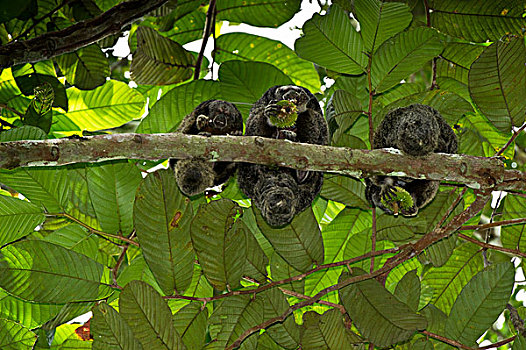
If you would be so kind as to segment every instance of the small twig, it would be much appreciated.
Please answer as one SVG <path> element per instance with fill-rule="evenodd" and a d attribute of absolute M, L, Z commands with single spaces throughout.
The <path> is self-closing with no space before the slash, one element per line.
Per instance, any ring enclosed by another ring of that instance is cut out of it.
<path fill-rule="evenodd" d="M 24 114 L 7 105 L 7 104 L 0 103 L 0 108 L 3 108 L 10 111 L 15 114 L 21 118 L 24 118 Z M 13 125 L 8 122 L 1 119 L 0 118 L 0 123 L 3 125 L 11 127 L 14 127 L 14 125 Z"/>
<path fill-rule="evenodd" d="M 370 148 L 373 149 L 374 128 L 373 124 L 372 113 L 373 98 L 372 83 L 371 73 L 372 57 L 370 54 L 368 59 L 367 74 L 368 82 L 369 98 L 368 109 L 367 113 L 369 124 L 369 134 Z"/>
<path fill-rule="evenodd" d="M 477 348 L 477 350 L 493 349 L 507 344 L 510 343 L 515 340 L 516 336 L 515 336 L 508 338 L 493 344 Z"/>
<path fill-rule="evenodd" d="M 442 226 L 442 225 L 450 214 L 452 213 L 455 208 L 462 199 L 467 189 L 467 188 L 464 187 L 460 194 L 459 194 L 455 200 L 450 206 L 444 215 L 439 221 L 435 227 L 435 230 Z M 456 191 L 454 190 L 453 190 L 452 193 Z"/>
<path fill-rule="evenodd" d="M 512 136 L 508 141 L 495 155 L 496 156 L 501 156 L 510 145 L 520 133 L 521 132 L 526 129 L 526 123 L 520 127 L 518 130 L 514 132 Z"/>
<path fill-rule="evenodd" d="M 505 248 L 487 243 L 479 241 L 476 239 L 463 234 L 458 234 L 458 237 L 477 245 L 485 249 L 489 249 L 503 252 L 508 253 L 526 258 L 526 253 L 524 253 L 516 249 Z"/>
<path fill-rule="evenodd" d="M 106 237 L 117 239 L 128 243 L 134 245 L 134 246 L 139 247 L 139 243 L 136 242 L 126 237 L 121 236 L 108 233 L 101 231 L 98 230 L 88 225 L 67 213 L 58 213 L 56 214 L 46 214 L 49 216 L 55 216 L 64 217 L 76 223 L 89 230 L 90 232 L 103 237 L 108 238 Z"/>
<path fill-rule="evenodd" d="M 111 268 L 114 285 L 117 285 L 117 277 L 118 271 L 126 255 L 126 253 L 129 247 L 129 244 L 128 244 L 124 246 L 123 245 L 121 254 L 120 254 L 115 266 L 112 269 Z"/>
<path fill-rule="evenodd" d="M 400 248 L 393 248 L 374 252 L 369 252 L 361 256 L 342 261 L 320 265 L 313 269 L 299 275 L 290 277 L 282 280 L 276 281 L 266 284 L 254 289 L 233 291 L 211 297 L 192 297 L 180 295 L 168 296 L 162 297 L 165 299 L 181 299 L 193 301 L 209 302 L 235 295 L 256 294 L 268 289 L 281 285 L 301 280 L 310 275 L 319 271 L 326 269 L 352 264 L 371 257 L 385 254 L 394 253 L 400 251 Z"/>
<path fill-rule="evenodd" d="M 474 348 L 464 345 L 454 340 L 432 333 L 428 331 L 420 331 L 420 333 L 432 338 L 439 340 L 445 343 L 456 347 L 462 349 L 470 350 L 474 350 Z"/>
<path fill-rule="evenodd" d="M 278 287 L 284 294 L 295 297 L 299 299 L 303 299 L 307 300 L 311 298 L 310 297 L 300 293 L 282 288 L 283 287 Z M 318 300 L 316 303 L 332 307 L 339 309 L 342 314 L 346 313 L 345 307 L 344 309 L 343 305 L 337 304 L 323 300 Z"/>
<path fill-rule="evenodd" d="M 216 0 L 210 0 L 208 9 L 206 17 L 205 25 L 202 42 L 199 54 L 198 55 L 196 61 L 194 76 L 194 80 L 199 79 L 202 61 L 203 61 L 204 53 L 207 43 L 209 37 L 211 33 L 212 27 L 214 20 L 214 15 L 216 8 Z"/>
<path fill-rule="evenodd" d="M 458 230 L 481 230 L 494 227 L 502 226 L 506 226 L 526 223 L 526 218 L 516 218 L 514 219 L 506 220 L 477 225 L 469 225 L 463 226 Z"/>

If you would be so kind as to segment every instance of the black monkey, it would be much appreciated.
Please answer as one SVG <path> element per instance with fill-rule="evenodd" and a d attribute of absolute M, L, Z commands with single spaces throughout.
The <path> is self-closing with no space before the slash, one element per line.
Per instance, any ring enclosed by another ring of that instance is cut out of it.
<path fill-rule="evenodd" d="M 447 153 L 456 153 L 458 145 L 457 138 L 454 132 L 437 110 L 427 105 L 414 104 L 407 107 L 395 109 L 388 113 L 375 131 L 373 139 L 373 148 L 397 148 L 407 155 L 416 156 L 424 156 L 434 152 Z M 381 176 L 376 176 L 366 179 L 366 196 L 372 205 L 381 209 L 388 214 L 397 215 L 399 211 L 403 216 L 413 216 L 417 214 L 418 210 L 430 202 L 435 196 L 438 190 L 440 181 L 414 179 L 403 177 Z"/>
<path fill-rule="evenodd" d="M 241 114 L 233 104 L 222 100 L 208 100 L 198 105 L 191 113 L 184 118 L 176 131 L 189 134 L 209 136 L 214 135 L 241 135 L 243 128 L 243 122 Z M 192 158 L 180 160 L 170 159 L 170 166 L 174 169 L 176 180 L 180 189 L 185 195 L 190 196 L 201 193 L 207 188 L 219 185 L 227 181 L 235 170 L 235 164 L 228 162 L 209 162 L 199 158 Z"/>
<path fill-rule="evenodd" d="M 260 136 L 270 138 L 287 139 L 291 141 L 324 145 L 328 144 L 328 128 L 317 99 L 310 91 L 302 87 L 289 85 L 287 86 L 275 86 L 266 91 L 262 97 L 253 105 L 246 123 L 245 135 Z M 271 167 L 260 165 L 243 163 L 239 165 L 238 176 L 238 183 L 240 188 L 247 196 L 253 200 L 253 204 L 261 211 L 263 217 L 268 224 L 275 227 L 285 225 L 291 222 L 294 216 L 308 207 L 321 189 L 323 181 L 323 172 L 299 171 L 287 168 Z"/>

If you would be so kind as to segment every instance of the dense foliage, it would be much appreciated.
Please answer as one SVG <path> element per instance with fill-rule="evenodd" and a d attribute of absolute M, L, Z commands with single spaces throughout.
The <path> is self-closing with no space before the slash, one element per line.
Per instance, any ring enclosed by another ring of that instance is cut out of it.
<path fill-rule="evenodd" d="M 495 193 L 493 204 L 486 194 L 459 184 L 443 182 L 438 196 L 414 218 L 394 217 L 372 210 L 364 195 L 364 180 L 326 173 L 321 196 L 289 225 L 279 229 L 268 226 L 231 179 L 222 190 L 187 198 L 179 191 L 172 173 L 165 169 L 146 173 L 160 162 L 130 160 L 56 167 L 28 167 L 0 171 L 0 349 L 107 349 L 221 349 L 240 345 L 244 349 L 365 349 L 446 349 L 455 346 L 474 347 L 480 338 L 524 349 L 524 278 L 521 273 L 526 252 L 526 193 Z M 525 171 L 526 135 L 517 129 L 525 122 L 526 87 L 525 0 L 428 0 L 421 1 L 335 0 L 306 22 L 293 50 L 279 41 L 241 32 L 218 35 L 222 21 L 274 28 L 290 20 L 300 9 L 300 0 L 221 0 L 205 3 L 201 0 L 172 0 L 120 32 L 62 55 L 52 55 L 57 43 L 75 23 L 97 17 L 121 3 L 117 0 L 21 0 L 2 3 L 0 13 L 0 63 L 10 43 L 29 40 L 56 31 L 47 42 L 46 61 L 35 58 L 0 71 L 0 141 L 31 140 L 120 132 L 159 133 L 174 131 L 182 118 L 201 102 L 213 98 L 234 102 L 246 119 L 251 105 L 272 85 L 294 84 L 309 88 L 323 103 L 333 146 L 370 149 L 370 132 L 390 109 L 415 103 L 427 104 L 440 111 L 459 137 L 459 153 L 483 157 L 502 156 L 507 167 Z M 204 37 L 210 37 L 217 75 L 205 80 L 212 62 L 182 46 Z M 115 57 L 112 47 L 125 32 L 133 55 L 126 58 Z M 86 326 L 66 323 L 90 310 L 94 315 Z M 410 250 L 414 242 L 425 244 L 423 252 Z M 88 44 L 98 27 L 83 34 Z M 445 231 L 437 242 L 427 238 Z"/>

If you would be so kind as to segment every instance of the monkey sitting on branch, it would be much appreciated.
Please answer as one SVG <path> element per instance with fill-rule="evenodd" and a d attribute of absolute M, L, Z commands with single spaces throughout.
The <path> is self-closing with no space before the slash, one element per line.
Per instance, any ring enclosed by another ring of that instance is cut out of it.
<path fill-rule="evenodd" d="M 290 85 L 286 86 L 275 86 L 266 91 L 262 97 L 253 105 L 246 123 L 245 135 L 279 139 L 286 139 L 290 141 L 324 145 L 328 145 L 328 128 L 318 101 L 310 91 L 302 87 Z M 238 183 L 241 190 L 251 199 L 253 203 L 261 212 L 262 216 L 269 225 L 276 227 L 283 226 L 290 223 L 295 215 L 306 209 L 320 192 L 323 181 L 323 172 L 307 171 L 253 164 L 241 163 L 238 170 Z"/>
<path fill-rule="evenodd" d="M 191 113 L 184 118 L 176 131 L 186 134 L 209 136 L 214 135 L 242 135 L 243 129 L 243 122 L 241 114 L 233 104 L 222 100 L 208 100 L 198 105 Z M 170 159 L 170 167 L 174 170 L 177 183 L 180 189 L 185 195 L 190 196 L 196 195 L 203 192 L 208 188 L 216 186 L 226 182 L 235 171 L 235 163 L 227 162 L 209 162 L 203 159 L 197 158 L 191 158 L 182 160 Z"/>
<path fill-rule="evenodd" d="M 427 105 L 414 104 L 407 107 L 395 109 L 388 113 L 375 131 L 373 139 L 373 149 L 386 148 L 396 148 L 411 156 L 423 156 L 433 153 L 456 153 L 458 145 L 457 138 L 454 132 L 437 110 Z M 404 177 L 384 176 L 374 176 L 366 179 L 366 196 L 373 206 L 381 209 L 388 214 L 393 215 L 416 216 L 419 210 L 431 201 L 438 192 L 440 181 L 423 180 Z"/>

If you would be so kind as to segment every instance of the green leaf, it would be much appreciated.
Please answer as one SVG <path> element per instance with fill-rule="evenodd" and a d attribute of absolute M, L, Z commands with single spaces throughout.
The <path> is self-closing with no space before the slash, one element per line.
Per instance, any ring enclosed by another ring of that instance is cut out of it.
<path fill-rule="evenodd" d="M 394 35 L 405 29 L 410 23 L 412 19 L 412 15 L 409 7 L 405 4 L 394 2 L 381 2 L 377 0 L 362 0 L 355 3 L 355 11 L 357 18 L 360 23 L 360 30 L 366 50 L 372 54 L 381 44 Z"/>
<path fill-rule="evenodd" d="M 142 350 L 143 348 L 139 342 L 135 337 L 130 327 L 124 319 L 110 306 L 103 301 L 93 308 L 93 318 L 90 325 L 90 332 L 94 335 L 93 350 L 119 350 L 123 349 L 136 350 Z"/>
<path fill-rule="evenodd" d="M 359 232 L 354 234 L 350 237 L 345 249 L 343 258 L 348 259 L 361 256 L 371 251 L 372 249 L 371 228 L 369 227 Z M 365 270 L 370 270 L 371 258 L 368 259 L 364 259 L 351 265 L 352 266 L 356 266 Z M 383 255 L 375 258 L 375 269 L 380 268 L 385 262 L 389 256 Z M 377 241 L 376 249 L 381 250 L 389 248 L 393 246 L 389 241 Z"/>
<path fill-rule="evenodd" d="M 0 319 L 0 348 L 7 350 L 32 349 L 36 341 L 37 335 L 28 329 L 13 321 L 2 319 Z"/>
<path fill-rule="evenodd" d="M 484 46 L 467 43 L 449 42 L 446 46 L 436 64 L 437 84 L 443 89 L 457 93 L 465 99 L 469 99 L 469 92 L 467 87 L 468 83 L 468 75 L 471 65 L 484 49 Z"/>
<path fill-rule="evenodd" d="M 214 52 L 214 57 L 217 63 L 221 63 L 230 60 L 241 60 L 265 62 L 274 65 L 284 73 L 289 76 L 296 85 L 303 86 L 314 92 L 320 90 L 320 78 L 312 63 L 299 58 L 295 52 L 279 41 L 270 39 L 255 35 L 244 33 L 228 33 L 218 37 L 215 44 L 216 48 Z"/>
<path fill-rule="evenodd" d="M 18 168 L 12 171 L 0 171 L 0 182 L 22 194 L 34 204 L 43 206 L 48 213 L 61 213 L 65 211 L 65 207 L 69 193 L 69 189 L 66 185 L 68 180 L 68 169 L 61 167 L 33 167 L 29 168 Z"/>
<path fill-rule="evenodd" d="M 515 270 L 514 266 L 511 262 L 507 262 L 493 265 L 475 275 L 463 289 L 459 296 L 455 301 L 448 318 L 445 329 L 445 336 L 468 346 L 475 346 L 477 340 L 495 321 L 505 308 L 511 295 L 514 283 Z"/>
<path fill-rule="evenodd" d="M 236 23 L 244 23 L 259 27 L 277 27 L 291 19 L 295 13 L 299 11 L 301 0 L 292 0 L 284 2 L 276 2 L 265 0 L 253 0 L 249 2 L 240 0 L 222 0 L 217 3 L 216 8 L 218 20 L 225 20 Z"/>
<path fill-rule="evenodd" d="M 126 236 L 130 234 L 133 229 L 133 205 L 137 188 L 142 179 L 139 169 L 133 164 L 126 162 L 110 162 L 102 164 L 96 164 L 87 168 L 87 179 L 90 196 L 98 219 L 102 228 L 105 232 L 114 234 L 116 233 Z"/>
<path fill-rule="evenodd" d="M 65 248 L 73 250 L 81 254 L 85 255 L 94 260 L 98 259 L 99 252 L 98 247 L 98 237 L 91 233 L 88 233 L 87 229 L 77 224 L 70 224 L 52 232 L 41 240 L 51 243 L 59 245 Z"/>
<path fill-rule="evenodd" d="M 119 305 L 119 311 L 122 317 L 132 329 L 135 336 L 146 349 L 154 349 L 181 350 L 186 348 L 183 343 L 172 322 L 172 314 L 169 307 L 161 297 L 152 287 L 141 281 L 131 281 L 120 294 Z"/>
<path fill-rule="evenodd" d="M 209 320 L 209 329 L 211 338 L 215 340 L 208 345 L 207 349 L 213 349 L 222 350 L 233 343 L 244 331 L 263 322 L 263 315 L 264 301 L 262 297 L 258 296 L 254 297 L 247 295 L 237 295 L 224 299 L 221 303 L 214 311 Z M 254 348 L 257 342 L 257 335 L 254 333 L 243 341 L 242 346 L 249 349 Z"/>
<path fill-rule="evenodd" d="M 31 233 L 37 225 L 41 224 L 46 219 L 41 209 L 37 206 L 29 202 L 18 199 L 0 195 L 0 246 L 17 240 Z"/>
<path fill-rule="evenodd" d="M 219 71 L 219 77 L 221 89 L 221 98 L 236 104 L 242 115 L 247 116 L 251 105 L 255 102 L 271 87 L 277 85 L 292 85 L 292 80 L 280 70 L 271 64 L 260 62 L 245 62 L 237 61 L 228 61 L 221 64 Z"/>
<path fill-rule="evenodd" d="M 123 268 L 119 275 L 117 279 L 117 285 L 124 286 L 134 280 L 138 280 L 146 282 L 160 292 L 162 291 L 158 285 L 153 274 L 149 268 L 143 256 L 142 255 L 137 257 L 127 266 Z"/>
<path fill-rule="evenodd" d="M 197 105 L 206 100 L 219 98 L 220 90 L 220 84 L 215 81 L 211 81 L 197 80 L 183 85 L 177 86 L 161 97 L 159 101 L 154 104 L 149 113 L 141 122 L 136 130 L 137 133 L 162 133 L 174 131 L 179 123 L 186 115 L 190 114 Z"/>
<path fill-rule="evenodd" d="M 61 70 L 65 75 L 68 82 L 73 85 L 82 90 L 90 90 L 105 83 L 107 78 L 110 74 L 109 64 L 105 55 L 97 44 L 92 44 L 74 52 L 61 55 L 56 58 L 56 60 Z"/>
<path fill-rule="evenodd" d="M 192 275 L 194 254 L 190 242 L 190 224 L 192 217 L 192 207 L 189 201 L 178 189 L 175 178 L 170 170 L 160 170 L 148 175 L 141 183 L 137 191 L 134 207 L 134 224 L 144 257 L 163 292 L 169 295 L 175 291 L 182 293 L 190 284 Z"/>
<path fill-rule="evenodd" d="M 92 131 L 120 126 L 127 122 L 140 117 L 145 102 L 143 96 L 138 92 L 132 89 L 126 84 L 122 82 L 113 80 L 109 80 L 103 85 L 90 91 L 85 91 L 72 87 L 67 90 L 69 102 L 69 111 L 65 115 L 82 130 Z"/>
<path fill-rule="evenodd" d="M 324 251 L 321 233 L 318 224 L 310 207 L 305 210 L 296 216 L 290 224 L 280 228 L 273 228 L 266 223 L 257 209 L 253 207 L 257 223 L 263 234 L 270 242 L 277 253 L 294 268 L 302 272 L 306 271 L 314 264 L 321 264 L 324 260 Z"/>
<path fill-rule="evenodd" d="M 432 287 L 434 291 L 432 303 L 445 313 L 449 313 L 455 301 L 458 297 L 462 289 L 475 274 L 483 269 L 483 259 L 477 247 L 468 243 L 465 243 L 456 248 L 451 257 L 443 266 L 431 269 L 423 277 L 422 282 Z"/>
<path fill-rule="evenodd" d="M 324 183 L 321 192 L 321 197 L 342 203 L 350 207 L 357 207 L 361 209 L 368 210 L 370 209 L 370 205 L 365 197 L 365 185 L 360 181 L 349 177 L 338 175 L 326 175 L 324 178 Z"/>
<path fill-rule="evenodd" d="M 28 328 L 33 329 L 43 325 L 45 323 L 57 315 L 65 304 L 56 304 L 27 302 L 13 296 L 8 295 L 6 292 L 2 291 L 0 294 L 0 317 L 15 321 L 21 325 Z"/>
<path fill-rule="evenodd" d="M 190 303 L 178 311 L 173 316 L 173 320 L 176 331 L 180 334 L 183 342 L 188 349 L 202 349 L 205 343 L 206 332 L 207 330 L 208 310 L 205 308 L 202 309 L 200 303 Z"/>
<path fill-rule="evenodd" d="M 472 65 L 469 74 L 469 90 L 473 100 L 489 120 L 501 131 L 509 132 L 512 126 L 520 127 L 525 121 L 526 98 L 526 67 L 523 62 L 526 55 L 526 47 L 523 38 L 515 38 L 507 42 L 499 41 L 487 47 Z"/>
<path fill-rule="evenodd" d="M 298 39 L 295 44 L 295 50 L 300 57 L 311 61 L 326 68 L 340 73 L 353 74 L 360 74 L 364 72 L 367 65 L 367 56 L 363 54 L 365 47 L 361 36 L 354 27 L 348 15 L 338 6 L 332 6 L 330 12 L 323 16 L 318 14 L 314 14 L 313 18 L 306 22 L 303 27 L 304 36 Z"/>
<path fill-rule="evenodd" d="M 404 276 L 398 283 L 394 292 L 394 296 L 400 301 L 407 305 L 413 311 L 418 311 L 419 302 L 420 298 L 421 286 L 420 280 L 417 274 L 417 270 L 412 270 L 404 275 Z"/>
<path fill-rule="evenodd" d="M 305 350 L 350 350 L 355 349 L 355 345 L 363 341 L 358 336 L 347 329 L 344 324 L 342 314 L 338 309 L 333 309 L 325 312 L 321 315 L 313 311 L 308 311 L 303 314 L 303 325 L 301 329 L 301 348 Z"/>
<path fill-rule="evenodd" d="M 299 343 L 300 337 L 299 328 L 295 322 L 293 317 L 287 317 L 284 322 L 276 323 L 267 328 L 266 331 L 269 335 L 277 344 L 286 349 L 296 349 Z M 290 307 L 284 294 L 277 288 L 273 288 L 264 292 L 265 301 L 264 304 L 264 318 L 269 319 L 280 316 Z"/>
<path fill-rule="evenodd" d="M 479 0 L 465 0 L 460 3 L 455 0 L 434 0 L 430 2 L 431 18 L 431 25 L 439 30 L 452 36 L 457 37 L 474 42 L 486 42 L 487 40 L 494 41 L 498 40 L 503 36 L 510 33 L 519 34 L 524 26 L 524 16 L 523 18 L 524 7 L 522 1 L 497 0 L 481 4 Z"/>
<path fill-rule="evenodd" d="M 12 294 L 22 299 L 39 302 L 62 303 L 73 301 L 85 301 L 98 299 L 99 288 L 107 294 L 108 288 L 100 283 L 104 266 L 81 254 L 50 243 L 39 241 L 20 241 L 3 248 L 0 252 L 0 287 Z"/>
<path fill-rule="evenodd" d="M 517 249 L 520 251 L 526 251 L 526 224 L 517 224 L 519 225 L 502 226 L 501 231 L 501 238 L 503 246 L 510 249 Z M 502 220 L 508 220 L 519 217 L 522 213 L 526 212 L 526 198 L 519 196 L 508 194 L 503 201 L 503 205 Z"/>
<path fill-rule="evenodd" d="M 346 310 L 361 334 L 377 346 L 382 347 L 387 347 L 399 342 L 409 339 L 417 330 L 425 329 L 427 325 L 426 319 L 422 316 L 413 312 L 407 305 L 401 302 L 390 293 L 374 279 L 369 279 L 349 285 L 339 290 L 339 295 Z M 353 268 L 353 276 L 364 274 L 364 271 L 357 268 Z M 341 281 L 343 280 L 346 275 L 342 275 Z"/>
<path fill-rule="evenodd" d="M 516 349 L 522 349 L 526 348 L 526 340 L 522 335 L 518 335 L 516 339 L 514 340 L 513 345 Z"/>
<path fill-rule="evenodd" d="M 6 130 L 0 133 L 0 142 L 14 141 L 19 140 L 43 140 L 47 139 L 46 133 L 41 129 L 37 127 L 24 125 L 24 126 L 19 127 Z"/>
<path fill-rule="evenodd" d="M 402 216 L 396 217 L 392 215 L 388 215 L 377 209 L 377 240 L 387 239 L 397 243 L 403 243 L 415 239 L 415 231 L 426 223 L 420 215 L 414 217 L 404 217 Z"/>
<path fill-rule="evenodd" d="M 350 93 L 344 90 L 336 90 L 328 102 L 328 109 L 334 108 L 334 112 L 333 117 L 338 126 L 332 136 L 332 144 L 336 144 L 341 140 L 344 133 L 346 131 L 350 128 L 361 114 L 364 113 L 360 101 Z"/>
<path fill-rule="evenodd" d="M 178 43 L 162 36 L 153 29 L 148 27 L 140 26 L 137 30 L 137 38 L 138 46 L 133 58 L 130 68 L 131 77 L 137 84 L 160 85 L 165 85 L 178 83 L 186 80 L 192 77 L 195 60 L 193 56 Z"/>
<path fill-rule="evenodd" d="M 270 265 L 271 275 L 273 279 L 277 280 L 281 280 L 290 278 L 301 274 L 301 272 L 295 269 L 287 262 L 276 252 L 270 257 Z M 302 279 L 298 281 L 293 281 L 288 284 L 284 284 L 283 287 L 294 291 L 299 293 L 304 294 L 305 288 L 305 281 L 306 280 Z"/>
<path fill-rule="evenodd" d="M 436 31 L 425 27 L 417 27 L 417 28 L 402 32 L 384 43 L 378 50 L 374 56 L 372 62 L 371 71 L 372 85 L 376 92 L 383 92 L 397 85 L 403 79 L 420 69 L 423 65 L 436 56 L 443 50 L 443 46 L 438 37 Z"/>
<path fill-rule="evenodd" d="M 258 281 L 263 282 L 267 275 L 267 267 L 269 263 L 269 260 L 260 246 L 257 240 L 248 225 L 246 225 L 247 229 L 246 234 L 246 241 L 247 245 L 246 254 L 246 262 L 243 271 L 243 275 L 251 277 Z"/>
<path fill-rule="evenodd" d="M 245 224 L 237 218 L 243 211 L 234 201 L 223 199 L 200 205 L 199 209 L 192 222 L 191 229 L 192 242 L 202 269 L 210 283 L 218 290 L 237 288 L 242 276 L 246 254 L 246 235 L 250 234 Z"/>

